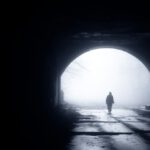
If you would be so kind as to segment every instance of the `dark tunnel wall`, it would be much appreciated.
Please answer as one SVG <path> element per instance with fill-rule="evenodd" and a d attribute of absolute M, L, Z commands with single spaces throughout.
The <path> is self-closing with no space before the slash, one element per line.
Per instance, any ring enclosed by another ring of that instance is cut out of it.
<path fill-rule="evenodd" d="M 58 96 L 56 93 L 56 89 L 58 89 L 57 81 L 66 67 L 77 57 L 87 51 L 94 48 L 105 47 L 112 47 L 122 49 L 132 54 L 138 58 L 149 68 L 150 60 L 149 61 L 150 55 L 149 51 L 150 47 L 149 43 L 150 39 L 150 34 L 146 32 L 135 32 L 131 33 L 129 32 L 117 33 L 117 35 L 115 31 L 106 30 L 107 35 L 106 33 L 100 33 L 104 30 L 100 29 L 99 31 L 95 30 L 91 31 L 86 30 L 88 35 L 91 38 L 86 38 L 82 33 L 81 27 L 78 33 L 76 27 L 72 27 L 68 29 L 61 30 L 56 27 L 52 25 L 49 27 L 50 24 L 46 22 L 46 20 L 42 18 L 38 19 L 33 20 L 29 21 L 28 27 L 24 22 L 20 24 L 12 34 L 13 42 L 13 76 L 15 80 L 13 80 L 15 88 L 13 93 L 17 102 L 25 108 L 23 110 L 20 106 L 21 111 L 33 111 L 34 108 L 36 112 L 47 110 L 51 107 L 53 107 L 55 103 L 54 99 L 56 100 Z M 99 36 L 95 37 L 94 36 L 95 33 L 100 34 Z M 28 104 L 31 104 L 29 109 L 26 109 L 26 105 L 28 108 Z M 88 22 L 83 22 L 84 26 Z M 43 24 L 41 26 L 41 20 Z M 124 25 L 122 28 L 124 29 Z M 22 99 L 22 101 L 19 100 Z"/>
<path fill-rule="evenodd" d="M 35 7 L 27 4 L 28 12 L 26 8 L 21 7 L 11 12 L 9 23 L 12 26 L 8 28 L 9 41 L 12 45 L 10 46 L 13 52 L 13 61 L 12 65 L 13 69 L 13 99 L 18 105 L 25 106 L 25 111 L 27 110 L 28 104 L 31 104 L 29 110 L 34 110 L 31 108 L 42 110 L 47 110 L 55 104 L 54 99 L 56 99 L 55 89 L 58 88 L 56 82 L 61 74 L 70 62 L 83 53 L 90 49 L 106 46 L 124 49 L 138 58 L 149 68 L 150 60 L 149 61 L 150 55 L 149 51 L 150 47 L 150 27 L 149 15 L 147 7 L 143 6 L 139 3 L 134 10 L 130 2 L 129 9 L 127 10 L 126 6 L 118 7 L 107 6 L 107 12 L 104 8 L 98 9 L 99 5 L 95 6 L 91 4 L 91 11 L 89 11 L 89 7 L 84 7 L 78 5 L 78 10 L 74 7 L 72 10 L 69 8 L 63 11 L 63 6 L 54 5 L 45 5 L 37 2 Z M 54 11 L 54 7 L 61 11 Z M 144 7 L 144 11 L 139 11 L 143 7 Z M 71 14 L 66 12 L 70 10 Z M 15 105 L 13 106 L 23 110 Z M 83 7 L 85 12 L 83 13 Z M 24 99 L 21 102 L 20 99 Z"/>
<path fill-rule="evenodd" d="M 32 132 L 35 138 L 37 130 L 45 137 L 48 126 L 52 123 L 50 118 L 55 118 L 54 110 L 59 102 L 58 100 L 59 96 L 60 77 L 65 68 L 77 57 L 90 49 L 106 46 L 125 49 L 138 58 L 150 69 L 150 24 L 149 9 L 148 5 L 144 5 L 144 11 L 141 11 L 141 4 L 136 5 L 136 10 L 133 10 L 134 6 L 129 5 L 131 9 L 127 9 L 126 6 L 117 7 L 108 6 L 106 3 L 107 12 L 102 5 L 89 5 L 89 7 L 85 7 L 85 3 L 82 5 L 73 5 L 73 8 L 68 6 L 68 3 L 63 5 L 57 4 L 54 6 L 50 4 L 45 5 L 42 2 L 38 3 L 38 2 L 30 4 L 26 3 L 22 4 L 13 1 L 6 10 L 9 9 L 8 16 L 5 17 L 6 28 L 5 32 L 6 44 L 12 53 L 12 90 L 11 109 L 9 109 L 9 115 L 8 120 L 11 125 L 8 129 L 8 132 L 12 133 L 9 140 L 13 139 L 13 135 L 17 134 L 17 137 L 28 137 L 28 144 L 30 140 L 29 136 Z"/>

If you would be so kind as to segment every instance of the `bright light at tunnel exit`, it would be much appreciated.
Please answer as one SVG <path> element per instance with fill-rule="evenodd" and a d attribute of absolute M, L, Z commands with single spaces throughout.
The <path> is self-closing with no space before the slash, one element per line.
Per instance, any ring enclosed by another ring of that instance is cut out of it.
<path fill-rule="evenodd" d="M 122 50 L 111 48 L 101 48 L 97 49 L 91 50 L 81 55 L 74 60 L 69 65 L 65 70 L 61 77 L 61 88 L 64 93 L 64 101 L 68 102 L 68 103 L 77 105 L 82 106 L 104 106 L 107 94 L 111 91 L 114 97 L 115 105 L 118 106 L 134 106 L 145 105 L 150 104 L 150 73 L 147 69 L 142 62 L 132 55 Z"/>

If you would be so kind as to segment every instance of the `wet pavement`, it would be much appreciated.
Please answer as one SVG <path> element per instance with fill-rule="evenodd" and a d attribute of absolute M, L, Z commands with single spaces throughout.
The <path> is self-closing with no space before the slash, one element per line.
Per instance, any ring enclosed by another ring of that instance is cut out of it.
<path fill-rule="evenodd" d="M 92 109 L 79 109 L 79 108 L 75 110 L 80 114 L 73 130 L 72 131 L 72 138 L 68 146 L 68 150 L 122 150 L 149 150 L 150 148 L 150 119 L 149 117 L 145 117 L 140 115 L 135 111 L 127 109 L 114 109 L 111 115 L 109 115 L 105 109 L 100 110 Z"/>

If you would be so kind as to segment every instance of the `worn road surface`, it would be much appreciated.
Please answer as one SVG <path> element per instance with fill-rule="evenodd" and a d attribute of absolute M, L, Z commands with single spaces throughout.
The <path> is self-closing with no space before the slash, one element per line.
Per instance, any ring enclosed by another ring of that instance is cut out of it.
<path fill-rule="evenodd" d="M 145 116 L 140 115 L 135 111 L 127 109 L 115 109 L 113 110 L 111 115 L 109 115 L 105 109 L 100 110 L 96 109 L 83 109 L 77 108 L 76 111 L 80 114 L 78 120 L 75 124 L 75 126 L 73 130 L 72 131 L 72 138 L 68 146 L 68 150 L 150 150 L 150 119 L 149 117 L 145 115 Z"/>

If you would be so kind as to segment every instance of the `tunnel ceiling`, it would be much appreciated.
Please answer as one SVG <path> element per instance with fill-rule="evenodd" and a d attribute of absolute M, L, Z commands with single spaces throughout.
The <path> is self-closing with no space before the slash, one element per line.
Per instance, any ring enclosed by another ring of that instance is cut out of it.
<path fill-rule="evenodd" d="M 147 20 L 143 20 L 143 22 L 140 17 L 138 21 L 138 19 L 134 22 L 129 19 L 123 21 L 119 20 L 109 21 L 111 20 L 99 21 L 95 21 L 91 22 L 87 21 L 75 23 L 73 27 L 72 26 L 64 32 L 61 33 L 63 34 L 59 34 L 60 43 L 61 43 L 59 48 L 60 50 L 59 56 L 59 60 L 62 60 L 66 66 L 74 59 L 81 54 L 85 52 L 90 49 L 101 47 L 114 47 L 129 51 L 132 54 L 141 60 L 149 69 L 150 63 L 149 59 L 150 55 L 149 56 L 150 43 L 149 45 L 150 39 L 150 27 L 149 29 L 150 24 Z M 62 53 L 61 49 L 63 49 Z"/>
<path fill-rule="evenodd" d="M 100 3 L 84 2 L 75 3 L 71 2 L 56 2 L 41 3 L 37 2 L 33 6 L 24 4 L 24 8 L 20 7 L 10 13 L 9 19 L 12 16 L 13 22 L 8 23 L 14 26 L 14 22 L 19 26 L 18 31 L 22 37 L 22 33 L 20 31 L 24 32 L 26 40 L 29 44 L 33 43 L 33 47 L 37 47 L 40 49 L 45 49 L 43 56 L 44 55 L 48 56 L 47 53 L 52 57 L 52 61 L 56 56 L 58 67 L 63 68 L 72 60 L 77 56 L 85 51 L 90 48 L 101 46 L 115 46 L 120 45 L 118 47 L 127 49 L 138 55 L 138 56 L 148 64 L 150 63 L 150 56 L 149 52 L 150 46 L 150 11 L 148 2 L 145 1 L 133 3 L 127 1 L 123 2 L 114 2 L 100 1 Z"/>

